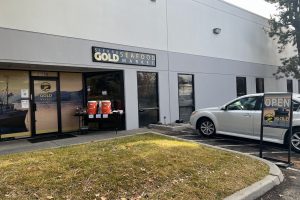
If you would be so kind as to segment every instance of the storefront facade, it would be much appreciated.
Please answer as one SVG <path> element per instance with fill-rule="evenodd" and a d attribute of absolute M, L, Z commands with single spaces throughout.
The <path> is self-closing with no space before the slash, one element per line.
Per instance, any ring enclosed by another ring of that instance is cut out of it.
<path fill-rule="evenodd" d="M 131 130 L 156 122 L 170 123 L 180 119 L 187 121 L 191 112 L 195 109 L 221 105 L 242 94 L 273 91 L 298 91 L 297 81 L 290 79 L 276 80 L 273 75 L 283 55 L 277 53 L 276 45 L 265 33 L 261 27 L 267 26 L 267 20 L 218 0 L 207 1 L 201 0 L 185 1 L 177 0 L 147 1 L 133 0 L 129 2 L 114 0 L 95 1 L 88 6 L 84 0 L 76 3 L 67 0 L 59 3 L 54 1 L 32 2 L 21 2 L 13 0 L 0 3 L 0 107 L 0 137 L 28 137 L 48 133 L 56 133 L 76 131 L 79 127 L 78 120 L 74 113 L 78 107 L 85 107 L 88 101 L 96 101 L 111 100 L 113 110 L 123 110 L 122 120 L 118 126 L 122 129 Z M 112 128 L 115 124 L 108 117 L 100 123 L 91 121 L 90 128 L 104 130 Z M 216 28 L 220 28 L 222 33 L 216 34 L 212 31 Z M 49 10 L 56 15 L 48 15 Z M 73 12 L 80 9 L 80 14 Z M 16 19 L 10 16 L 21 16 Z"/>

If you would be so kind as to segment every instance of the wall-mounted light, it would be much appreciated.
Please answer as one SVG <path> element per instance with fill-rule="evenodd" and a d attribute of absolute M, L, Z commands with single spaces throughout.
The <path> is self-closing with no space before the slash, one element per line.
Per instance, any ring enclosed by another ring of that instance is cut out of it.
<path fill-rule="evenodd" d="M 214 28 L 213 31 L 213 33 L 218 35 L 219 34 L 221 33 L 221 28 Z"/>

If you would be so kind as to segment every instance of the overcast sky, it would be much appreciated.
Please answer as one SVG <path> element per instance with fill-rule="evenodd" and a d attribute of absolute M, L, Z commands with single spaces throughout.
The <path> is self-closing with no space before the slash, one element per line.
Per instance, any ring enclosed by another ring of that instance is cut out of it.
<path fill-rule="evenodd" d="M 270 17 L 270 14 L 274 14 L 276 11 L 275 6 L 268 3 L 263 0 L 223 0 L 225 1 L 235 5 L 243 8 L 250 11 L 268 18 Z"/>

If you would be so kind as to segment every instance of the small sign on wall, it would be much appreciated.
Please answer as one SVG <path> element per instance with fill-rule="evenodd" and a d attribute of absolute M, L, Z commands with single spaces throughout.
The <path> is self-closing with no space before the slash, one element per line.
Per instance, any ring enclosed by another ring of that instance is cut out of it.
<path fill-rule="evenodd" d="M 21 100 L 21 108 L 24 109 L 29 109 L 29 100 Z"/>
<path fill-rule="evenodd" d="M 21 98 L 29 98 L 29 90 L 27 89 L 21 89 Z"/>

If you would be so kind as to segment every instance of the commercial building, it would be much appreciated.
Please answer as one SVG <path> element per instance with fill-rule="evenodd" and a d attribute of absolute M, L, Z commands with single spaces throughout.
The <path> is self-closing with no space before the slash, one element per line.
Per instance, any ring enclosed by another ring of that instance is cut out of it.
<path fill-rule="evenodd" d="M 169 123 L 179 119 L 187 120 L 191 112 L 196 108 L 220 105 L 237 96 L 249 93 L 268 91 L 298 91 L 297 81 L 290 79 L 276 80 L 273 75 L 280 63 L 280 57 L 285 56 L 277 53 L 276 42 L 269 38 L 263 28 L 268 26 L 266 19 L 219 0 L 92 0 L 88 2 L 83 0 L 29 0 L 25 1 L 11 0 L 0 0 L 0 137 L 28 137 L 40 134 L 68 132 L 78 130 L 78 117 L 74 116 L 76 109 L 83 107 L 90 101 L 111 100 L 112 110 L 124 110 L 119 124 L 121 128 L 130 130 L 155 122 Z M 110 116 L 101 115 L 90 120 L 89 128 L 108 129 L 116 124 Z"/>

